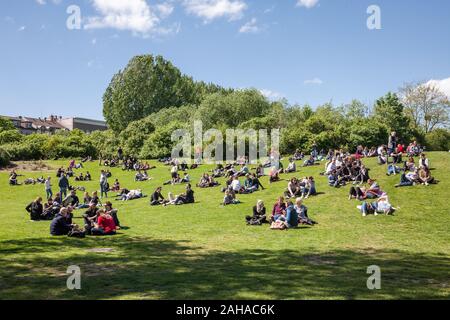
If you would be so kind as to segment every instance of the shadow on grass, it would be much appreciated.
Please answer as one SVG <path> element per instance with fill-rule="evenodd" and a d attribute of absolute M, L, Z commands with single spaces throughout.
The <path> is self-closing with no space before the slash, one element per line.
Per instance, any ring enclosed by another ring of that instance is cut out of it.
<path fill-rule="evenodd" d="M 192 247 L 189 242 L 122 237 L 74 239 L 60 238 L 13 240 L 0 242 L 0 299 L 112 299 L 123 298 L 146 299 L 306 299 L 334 298 L 341 299 L 368 299 L 377 298 L 422 299 L 449 298 L 450 261 L 448 255 L 435 255 L 413 254 L 405 252 L 372 249 L 363 251 L 342 250 L 319 254 L 305 254 L 288 250 L 247 250 L 228 252 L 207 251 L 199 247 Z M 379 265 L 382 273 L 382 290 L 369 291 L 366 286 L 367 277 L 366 270 L 369 265 Z M 71 265 L 78 265 L 82 272 L 82 290 L 71 290 L 66 289 L 67 268 Z"/>

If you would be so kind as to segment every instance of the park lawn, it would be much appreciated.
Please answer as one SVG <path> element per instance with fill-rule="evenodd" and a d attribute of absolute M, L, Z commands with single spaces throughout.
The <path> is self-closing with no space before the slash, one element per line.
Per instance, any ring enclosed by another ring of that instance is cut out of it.
<path fill-rule="evenodd" d="M 149 198 L 125 202 L 112 202 L 119 210 L 119 217 L 124 228 L 116 236 L 79 239 L 64 237 L 55 238 L 49 235 L 49 222 L 30 222 L 24 207 L 36 197 L 45 195 L 43 185 L 9 187 L 7 172 L 0 172 L 0 299 L 360 299 L 448 299 L 450 295 L 450 213 L 448 201 L 450 186 L 450 153 L 428 153 L 434 176 L 441 182 L 437 185 L 394 188 L 400 176 L 386 177 L 386 167 L 376 165 L 376 159 L 365 160 L 371 174 L 389 194 L 392 204 L 401 208 L 394 216 L 374 216 L 362 217 L 356 207 L 360 203 L 347 200 L 348 187 L 337 189 L 328 187 L 326 178 L 319 175 L 324 165 L 300 169 L 296 176 L 314 175 L 320 195 L 306 200 L 310 216 L 320 225 L 285 231 L 272 231 L 267 224 L 261 227 L 246 226 L 245 219 L 258 199 L 264 200 L 269 211 L 278 196 L 282 194 L 288 184 L 284 181 L 269 185 L 266 177 L 261 180 L 267 189 L 250 195 L 238 196 L 243 204 L 225 207 L 220 206 L 223 196 L 219 188 L 205 189 L 194 188 L 197 203 L 193 205 L 162 207 L 149 207 Z M 170 177 L 169 168 L 158 164 L 158 168 L 148 172 L 155 179 L 148 182 L 134 182 L 134 173 L 112 168 L 111 186 L 114 178 L 119 178 L 122 187 L 142 189 L 148 195 Z M 81 290 L 68 290 L 66 286 L 66 271 L 69 265 L 78 265 L 82 271 Z M 367 290 L 367 266 L 376 265 L 381 268 L 381 290 Z M 100 168 L 97 162 L 91 162 L 82 171 L 90 170 L 94 182 L 72 182 L 78 186 L 85 186 L 89 192 L 98 189 L 98 179 Z M 163 193 L 180 194 L 185 186 L 164 186 Z M 210 165 L 189 172 L 195 182 Z M 67 165 L 68 161 L 50 161 L 49 165 L 56 169 L 60 165 Z M 81 211 L 75 211 L 75 222 L 82 225 Z M 29 177 L 39 177 L 39 172 L 19 172 Z M 54 185 L 53 192 L 57 189 L 55 171 L 50 171 Z M 287 180 L 293 174 L 281 176 Z M 95 252 L 107 247 L 106 252 Z"/>

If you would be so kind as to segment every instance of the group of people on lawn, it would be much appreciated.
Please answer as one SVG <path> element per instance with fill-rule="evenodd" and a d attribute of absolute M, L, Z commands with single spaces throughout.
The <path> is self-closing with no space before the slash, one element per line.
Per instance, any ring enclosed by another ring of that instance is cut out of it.
<path fill-rule="evenodd" d="M 364 217 L 368 214 L 393 214 L 396 209 L 389 203 L 389 198 L 376 181 L 369 176 L 369 169 L 361 162 L 364 157 L 378 157 L 378 163 L 387 165 L 387 175 L 401 175 L 400 182 L 396 187 L 411 186 L 417 184 L 427 185 L 438 182 L 430 175 L 429 160 L 415 141 L 406 148 L 398 143 L 395 132 L 390 135 L 388 144 L 372 149 L 358 147 L 354 155 L 340 150 L 325 152 L 314 148 L 309 157 L 303 162 L 303 166 L 317 165 L 321 160 L 325 162 L 323 174 L 331 187 L 341 187 L 351 183 L 348 198 L 363 202 L 358 207 Z M 117 178 L 114 183 L 113 188 L 109 187 L 108 179 L 112 174 L 107 170 L 101 170 L 99 182 L 100 186 L 100 197 L 95 190 L 91 195 L 86 191 L 81 203 L 75 190 L 69 183 L 70 174 L 60 167 L 57 172 L 59 192 L 53 198 L 51 176 L 44 180 L 47 201 L 44 205 L 40 196 L 26 207 L 32 220 L 52 220 L 50 229 L 52 235 L 70 234 L 72 230 L 82 230 L 72 222 L 74 210 L 87 209 L 83 216 L 85 233 L 95 235 L 112 235 L 120 228 L 117 210 L 113 209 L 111 202 L 106 202 L 104 207 L 99 199 L 108 196 L 108 191 L 118 191 L 116 200 L 128 201 L 145 197 L 141 189 L 134 190 L 122 189 Z M 296 161 L 305 159 L 305 154 L 297 149 L 285 170 L 282 165 L 263 164 L 258 166 L 253 174 L 246 159 L 238 163 L 224 165 L 220 164 L 210 172 L 203 174 L 196 186 L 200 188 L 212 188 L 220 185 L 215 178 L 226 177 L 222 206 L 241 203 L 236 195 L 253 193 L 265 189 L 259 178 L 265 175 L 264 169 L 268 168 L 269 183 L 280 181 L 280 174 L 297 172 Z M 267 222 L 271 224 L 271 229 L 288 229 L 303 225 L 313 225 L 317 223 L 309 218 L 307 208 L 303 203 L 304 199 L 317 194 L 314 176 L 299 178 L 293 177 L 289 180 L 283 197 L 279 198 L 273 207 L 271 217 L 267 218 L 264 202 L 260 199 L 253 208 L 253 215 L 245 217 L 248 225 L 260 225 Z M 169 191 L 167 199 L 162 194 L 162 187 L 158 187 L 150 196 L 150 206 L 161 206 L 190 204 L 195 202 L 190 175 L 186 172 L 187 167 L 175 159 L 166 159 L 165 163 L 171 166 L 170 172 L 171 178 L 166 184 L 175 184 L 186 183 L 186 191 L 178 196 Z M 150 179 L 146 173 L 147 163 L 143 167 L 141 162 L 127 158 L 124 166 L 136 165 L 135 181 L 144 181 Z M 10 176 L 10 184 L 18 184 L 17 180 L 18 174 L 13 170 Z M 83 168 L 82 164 L 77 165 L 72 159 L 67 170 Z M 78 181 L 92 179 L 88 171 L 84 177 L 78 176 Z M 408 156 L 408 160 L 403 162 L 402 157 L 405 152 Z M 414 161 L 414 156 L 419 156 L 418 164 Z M 179 173 L 180 170 L 185 171 L 182 178 Z"/>

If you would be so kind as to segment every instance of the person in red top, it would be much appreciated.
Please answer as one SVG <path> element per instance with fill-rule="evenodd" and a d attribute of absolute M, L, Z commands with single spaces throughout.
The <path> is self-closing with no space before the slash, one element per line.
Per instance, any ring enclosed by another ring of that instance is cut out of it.
<path fill-rule="evenodd" d="M 116 232 L 116 225 L 113 218 L 110 214 L 106 213 L 103 209 L 98 212 L 99 216 L 94 228 L 91 231 L 92 235 L 114 235 Z"/>

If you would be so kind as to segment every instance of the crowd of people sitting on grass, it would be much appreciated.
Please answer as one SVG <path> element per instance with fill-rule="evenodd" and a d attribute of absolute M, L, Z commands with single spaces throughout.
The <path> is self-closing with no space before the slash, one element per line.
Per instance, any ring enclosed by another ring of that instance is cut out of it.
<path fill-rule="evenodd" d="M 265 189 L 259 178 L 267 175 L 270 184 L 283 180 L 280 176 L 284 174 L 294 174 L 298 172 L 297 161 L 301 162 L 303 167 L 315 166 L 324 161 L 324 171 L 319 174 L 326 177 L 329 186 L 337 188 L 350 185 L 348 196 L 349 200 L 355 199 L 361 203 L 357 207 L 363 216 L 384 214 L 393 215 L 397 209 L 390 203 L 388 194 L 381 188 L 378 182 L 370 177 L 368 168 L 363 164 L 363 159 L 369 157 L 377 157 L 378 164 L 386 166 L 386 175 L 391 176 L 400 176 L 400 181 L 395 187 L 432 184 L 439 182 L 431 175 L 430 162 L 419 145 L 414 141 L 406 147 L 398 142 L 395 131 L 389 137 L 388 144 L 370 148 L 358 146 L 354 154 L 341 150 L 318 151 L 314 143 L 311 154 L 306 154 L 301 150 L 297 150 L 289 160 L 287 167 L 278 159 L 278 165 L 273 165 L 274 157 L 270 156 L 268 161 L 250 169 L 247 156 L 240 158 L 233 163 L 219 164 L 212 170 L 202 174 L 196 186 L 202 189 L 221 186 L 216 179 L 225 178 L 225 185 L 221 190 L 224 194 L 222 205 L 227 206 L 242 203 L 238 196 L 249 194 Z M 71 159 L 67 168 L 59 167 L 56 174 L 59 192 L 53 195 L 51 177 L 29 178 L 24 180 L 24 184 L 32 184 L 41 183 L 45 185 L 46 203 L 39 197 L 25 208 L 32 221 L 51 220 L 51 234 L 79 236 L 90 235 L 113 235 L 120 227 L 117 212 L 109 201 L 102 205 L 101 198 L 108 198 L 108 192 L 114 192 L 116 201 L 128 201 L 147 197 L 142 190 L 122 188 L 117 178 L 111 189 L 108 180 L 113 174 L 108 170 L 100 170 L 100 197 L 97 191 L 90 193 L 84 192 L 82 202 L 77 195 L 77 190 L 86 191 L 81 187 L 75 187 L 70 184 L 69 179 L 76 181 L 92 181 L 90 172 L 75 174 L 75 170 L 84 169 L 83 162 L 93 160 L 86 157 L 79 163 Z M 248 225 L 270 224 L 272 229 L 289 229 L 304 225 L 312 226 L 318 223 L 308 217 L 308 208 L 303 204 L 304 200 L 317 194 L 315 179 L 311 175 L 302 178 L 292 177 L 288 181 L 284 194 L 274 205 L 269 218 L 263 201 L 259 199 L 253 209 L 253 215 L 245 217 Z M 164 185 L 186 184 L 185 192 L 177 196 L 169 191 L 166 199 L 162 194 L 162 187 L 158 187 L 150 196 L 150 206 L 182 205 L 195 203 L 194 192 L 191 185 L 191 179 L 187 170 L 199 168 L 200 162 L 190 166 L 183 160 L 167 158 L 159 160 L 170 167 L 170 178 Z M 136 171 L 134 180 L 138 182 L 152 180 L 146 171 L 155 167 L 131 157 L 124 157 L 119 149 L 118 156 L 112 159 L 100 161 L 100 165 L 112 167 L 119 166 L 122 160 L 122 169 Z M 74 210 L 85 210 L 83 228 L 72 223 Z M 9 177 L 9 185 L 20 185 L 17 172 L 13 170 Z"/>

